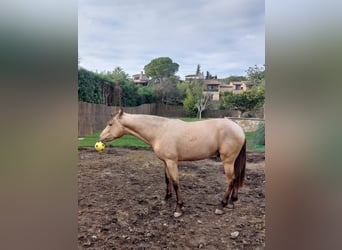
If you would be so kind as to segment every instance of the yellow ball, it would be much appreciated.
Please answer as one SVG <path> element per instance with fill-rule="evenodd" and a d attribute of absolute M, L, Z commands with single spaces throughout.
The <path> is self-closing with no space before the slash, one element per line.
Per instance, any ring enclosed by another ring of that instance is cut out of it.
<path fill-rule="evenodd" d="M 101 142 L 96 142 L 95 146 L 94 146 L 97 151 L 99 152 L 104 150 L 105 146 L 105 144 L 104 143 L 100 141 Z"/>

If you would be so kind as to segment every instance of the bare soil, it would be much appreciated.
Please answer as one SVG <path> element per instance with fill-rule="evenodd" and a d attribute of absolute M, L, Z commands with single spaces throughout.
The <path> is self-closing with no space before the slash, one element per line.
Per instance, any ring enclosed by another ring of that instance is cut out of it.
<path fill-rule="evenodd" d="M 180 184 L 184 202 L 184 208 L 183 215 L 177 219 L 172 216 L 176 203 L 174 193 L 170 200 L 164 202 L 165 190 L 164 166 L 151 149 L 131 148 L 106 148 L 101 154 L 90 148 L 79 148 L 78 177 L 78 249 L 235 249 L 265 249 L 265 190 L 264 153 L 256 152 L 247 152 L 247 165 L 245 185 L 239 190 L 239 199 L 235 204 L 235 209 L 226 208 L 224 215 L 215 215 L 214 212 L 222 197 L 226 188 L 226 178 L 224 174 L 222 163 L 214 158 L 192 162 L 181 162 L 179 166 Z M 231 236 L 234 231 L 239 233 L 236 238 Z"/>

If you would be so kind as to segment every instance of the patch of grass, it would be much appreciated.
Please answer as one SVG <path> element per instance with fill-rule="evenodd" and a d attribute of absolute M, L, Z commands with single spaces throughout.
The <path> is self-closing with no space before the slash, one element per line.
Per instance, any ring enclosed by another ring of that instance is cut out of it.
<path fill-rule="evenodd" d="M 111 142 L 105 143 L 107 147 L 125 147 L 123 146 L 130 147 L 150 147 L 150 146 L 141 140 L 131 135 L 124 135 L 124 136 Z M 83 139 L 82 140 L 78 140 L 78 147 L 93 147 L 98 140 L 99 135 L 101 131 L 99 131 L 91 135 L 87 136 Z"/>
<path fill-rule="evenodd" d="M 263 151 L 264 153 L 265 149 L 265 145 L 254 145 L 254 150 L 259 151 Z"/>
<path fill-rule="evenodd" d="M 184 121 L 189 122 L 197 121 L 206 120 L 206 118 L 199 119 L 197 118 L 183 117 L 179 118 L 176 119 L 180 119 Z"/>
<path fill-rule="evenodd" d="M 245 132 L 246 139 L 247 143 L 246 142 L 247 146 L 247 150 L 254 150 L 254 145 L 253 141 L 254 141 L 255 132 Z"/>
<path fill-rule="evenodd" d="M 254 144 L 256 133 L 257 132 L 245 132 L 246 140 L 247 140 L 246 147 L 247 145 L 247 150 L 254 151 L 260 151 L 264 152 L 265 150 L 265 145 L 258 145 Z"/>

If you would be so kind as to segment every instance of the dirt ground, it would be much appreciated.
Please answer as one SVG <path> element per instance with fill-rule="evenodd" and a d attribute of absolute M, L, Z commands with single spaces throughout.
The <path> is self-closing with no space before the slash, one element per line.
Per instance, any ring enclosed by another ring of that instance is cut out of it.
<path fill-rule="evenodd" d="M 180 162 L 179 167 L 180 185 L 184 203 L 183 215 L 177 219 L 172 216 L 175 206 L 175 193 L 169 201 L 164 201 L 165 191 L 164 166 L 151 149 L 123 148 L 106 148 L 104 152 L 99 153 L 91 148 L 79 148 L 78 177 L 78 249 L 235 249 L 265 249 L 265 190 L 264 153 L 252 152 L 246 153 L 248 159 L 245 184 L 239 191 L 239 198 L 233 210 L 226 208 L 224 215 L 215 215 L 214 212 L 222 197 L 226 188 L 226 178 L 223 171 L 223 164 L 213 158 L 205 160 L 192 162 Z M 239 233 L 237 237 L 230 236 L 234 231 Z"/>

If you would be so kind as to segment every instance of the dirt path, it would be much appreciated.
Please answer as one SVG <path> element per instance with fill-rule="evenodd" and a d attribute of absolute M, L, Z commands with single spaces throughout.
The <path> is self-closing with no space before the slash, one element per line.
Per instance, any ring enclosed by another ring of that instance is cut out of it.
<path fill-rule="evenodd" d="M 184 199 L 184 215 L 176 219 L 172 215 L 175 207 L 175 194 L 167 203 L 163 200 L 165 193 L 164 170 L 163 164 L 150 149 L 108 148 L 103 152 L 98 153 L 91 148 L 80 148 L 79 153 L 78 187 L 79 192 L 78 201 L 79 210 L 78 215 L 78 249 L 234 249 L 265 249 L 265 190 L 264 153 L 248 153 L 248 160 L 245 185 L 239 191 L 239 199 L 234 210 L 225 209 L 225 214 L 220 216 L 213 214 L 223 195 L 226 187 L 226 180 L 221 162 L 210 159 L 193 162 L 182 162 L 179 166 L 181 191 Z M 230 234 L 236 231 L 240 233 L 234 240 Z"/>

